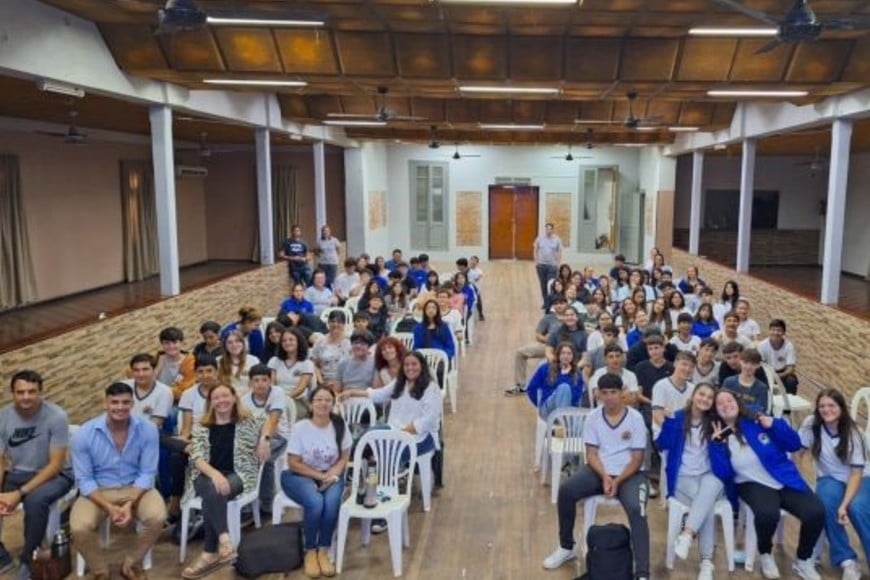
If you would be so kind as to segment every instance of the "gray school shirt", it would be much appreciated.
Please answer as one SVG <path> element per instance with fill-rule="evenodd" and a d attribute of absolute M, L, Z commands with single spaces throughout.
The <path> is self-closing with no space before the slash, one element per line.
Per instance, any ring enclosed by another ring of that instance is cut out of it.
<path fill-rule="evenodd" d="M 32 473 L 36 473 L 48 464 L 51 449 L 68 447 L 69 439 L 69 424 L 66 412 L 56 404 L 43 400 L 39 409 L 33 417 L 25 420 L 18 413 L 13 405 L 8 405 L 0 409 L 0 452 L 9 457 L 9 470 Z"/>
<path fill-rule="evenodd" d="M 338 378 L 345 389 L 363 389 L 371 386 L 374 378 L 374 356 L 368 356 L 365 361 L 359 361 L 353 358 L 346 358 L 341 360 L 338 367 Z"/>

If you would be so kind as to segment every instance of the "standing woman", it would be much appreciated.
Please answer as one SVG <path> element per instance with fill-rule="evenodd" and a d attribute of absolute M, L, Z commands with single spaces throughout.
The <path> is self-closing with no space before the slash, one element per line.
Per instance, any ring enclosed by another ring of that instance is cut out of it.
<path fill-rule="evenodd" d="M 375 362 L 375 375 L 372 384 L 373 388 L 379 388 L 388 385 L 398 377 L 406 351 L 404 344 L 399 340 L 392 336 L 386 336 L 377 343 L 374 356 Z"/>
<path fill-rule="evenodd" d="M 323 270 L 326 276 L 326 285 L 331 288 L 336 277 L 340 254 L 342 246 L 340 241 L 332 235 L 331 229 L 329 225 L 323 225 L 321 229 L 321 235 L 316 241 L 314 250 L 318 258 L 318 268 Z"/>
<path fill-rule="evenodd" d="M 788 455 L 801 449 L 801 439 L 786 420 L 761 414 L 751 415 L 745 409 L 741 399 L 731 391 L 721 390 L 715 395 L 711 443 L 709 447 L 712 470 L 723 481 L 728 498 L 735 504 L 738 497 L 753 511 L 762 576 L 769 579 L 780 578 L 779 571 L 772 555 L 773 537 L 779 522 L 781 508 L 800 520 L 800 528 L 797 557 L 792 566 L 794 574 L 805 580 L 822 580 L 815 568 L 813 550 L 824 527 L 825 507 L 802 478 L 797 468 Z"/>
<path fill-rule="evenodd" d="M 238 312 L 239 320 L 229 324 L 221 330 L 221 340 L 223 341 L 229 332 L 236 330 L 240 331 L 246 343 L 248 353 L 249 353 L 259 358 L 262 354 L 265 344 L 265 339 L 261 328 L 262 316 L 256 308 L 250 307 L 242 307 Z"/>
<path fill-rule="evenodd" d="M 237 329 L 226 334 L 222 342 L 224 354 L 217 358 L 219 379 L 222 383 L 233 387 L 240 397 L 247 393 L 249 381 L 248 371 L 260 362 L 259 358 L 248 353 L 244 339 Z"/>
<path fill-rule="evenodd" d="M 526 392 L 531 402 L 538 410 L 539 416 L 545 420 L 552 411 L 558 408 L 572 406 L 579 406 L 583 391 L 584 384 L 581 371 L 578 365 L 580 358 L 571 342 L 560 342 L 556 349 L 556 355 L 553 361 L 546 361 L 539 366 L 528 383 Z"/>
<path fill-rule="evenodd" d="M 816 475 L 816 493 L 825 508 L 825 529 L 830 547 L 830 560 L 832 565 L 842 567 L 842 580 L 860 580 L 861 574 L 857 561 L 857 555 L 850 545 L 845 525 L 851 523 L 859 537 L 865 558 L 870 554 L 870 482 L 866 468 L 866 451 L 863 437 L 851 416 L 843 396 L 837 389 L 825 389 L 817 397 L 814 413 L 803 421 L 799 431 L 802 446 L 809 450 L 814 460 Z"/>
<path fill-rule="evenodd" d="M 267 364 L 272 372 L 272 383 L 283 390 L 287 396 L 291 397 L 296 406 L 296 418 L 303 418 L 308 416 L 308 393 L 315 370 L 314 363 L 308 359 L 308 344 L 302 332 L 296 328 L 289 328 L 282 333 L 280 348 L 276 356 L 269 360 Z"/>
<path fill-rule="evenodd" d="M 340 310 L 334 310 L 329 313 L 327 324 L 328 332 L 319 339 L 313 348 L 311 356 L 313 361 L 319 372 L 319 383 L 328 386 L 336 381 L 338 377 L 338 364 L 342 359 L 351 357 L 351 349 L 349 337 L 345 336 L 345 330 L 346 320 L 345 313 Z"/>
<path fill-rule="evenodd" d="M 268 438 L 261 438 L 263 419 L 254 417 L 240 405 L 238 396 L 232 387 L 219 384 L 208 393 L 208 409 L 200 422 L 193 426 L 190 450 L 191 470 L 185 492 L 185 502 L 195 495 L 202 499 L 202 515 L 204 522 L 204 549 L 198 558 L 181 572 L 184 579 L 199 579 L 236 560 L 237 554 L 228 532 L 227 503 L 239 495 L 256 489 L 260 462 L 268 458 L 270 453 Z"/>
<path fill-rule="evenodd" d="M 335 569 L 328 555 L 338 518 L 345 482 L 344 472 L 349 459 L 352 440 L 346 424 L 342 418 L 333 412 L 336 397 L 328 387 L 320 386 L 314 390 L 311 396 L 312 418 L 295 423 L 291 431 L 287 448 L 287 469 L 281 473 L 281 487 L 285 494 L 303 508 L 304 560 L 304 573 L 311 578 L 335 576 Z"/>
<path fill-rule="evenodd" d="M 713 557 L 715 528 L 714 506 L 724 488 L 722 482 L 712 473 L 708 450 L 709 441 L 712 431 L 710 415 L 715 394 L 715 388 L 710 383 L 702 383 L 696 386 L 686 407 L 664 419 L 656 444 L 659 450 L 666 453 L 667 497 L 674 497 L 689 509 L 682 531 L 675 540 L 674 551 L 681 559 L 685 559 L 696 535 L 699 539 L 701 561 L 698 580 L 713 580 Z"/>

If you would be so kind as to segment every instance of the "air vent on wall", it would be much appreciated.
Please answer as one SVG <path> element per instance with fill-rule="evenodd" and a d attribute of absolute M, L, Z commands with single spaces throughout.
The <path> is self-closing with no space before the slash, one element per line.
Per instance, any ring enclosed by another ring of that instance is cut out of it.
<path fill-rule="evenodd" d="M 517 177 L 495 177 L 495 185 L 520 185 L 524 186 L 531 185 L 531 178 Z"/>
<path fill-rule="evenodd" d="M 181 179 L 186 178 L 203 178 L 208 176 L 208 168 L 200 166 L 178 165 L 176 168 L 176 177 Z"/>

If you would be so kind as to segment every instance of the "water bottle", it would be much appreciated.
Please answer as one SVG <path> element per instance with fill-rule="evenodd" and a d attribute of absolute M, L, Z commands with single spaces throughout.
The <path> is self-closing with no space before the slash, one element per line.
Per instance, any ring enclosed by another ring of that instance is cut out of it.
<path fill-rule="evenodd" d="M 368 472 L 366 478 L 366 486 L 365 495 L 363 503 L 364 507 L 368 508 L 372 508 L 376 507 L 378 503 L 377 494 L 378 479 L 377 468 L 375 462 L 371 461 L 368 467 Z"/>
<path fill-rule="evenodd" d="M 355 476 L 358 478 L 358 484 L 356 502 L 359 505 L 363 505 L 367 487 L 368 462 L 364 457 L 359 469 L 359 473 Z"/>
<path fill-rule="evenodd" d="M 51 544 L 51 555 L 53 559 L 65 559 L 69 558 L 70 546 L 69 538 L 65 531 L 61 529 L 54 534 Z"/>

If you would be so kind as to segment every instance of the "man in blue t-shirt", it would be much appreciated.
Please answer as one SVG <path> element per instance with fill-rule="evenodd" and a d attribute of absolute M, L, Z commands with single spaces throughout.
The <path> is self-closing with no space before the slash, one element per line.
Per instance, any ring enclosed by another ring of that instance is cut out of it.
<path fill-rule="evenodd" d="M 302 283 L 308 286 L 311 284 L 311 269 L 308 260 L 308 247 L 302 238 L 302 228 L 298 225 L 293 225 L 291 229 L 291 236 L 285 240 L 278 255 L 279 259 L 286 261 L 288 265 L 289 277 L 295 282 Z"/>

